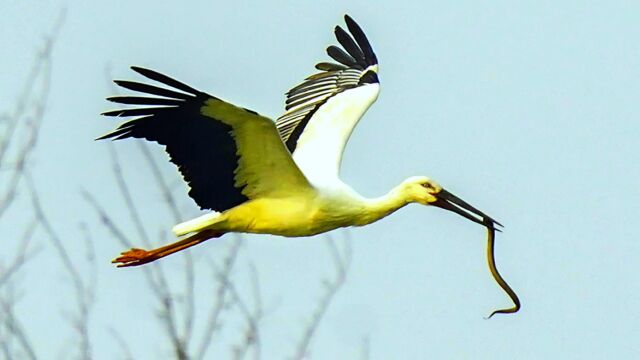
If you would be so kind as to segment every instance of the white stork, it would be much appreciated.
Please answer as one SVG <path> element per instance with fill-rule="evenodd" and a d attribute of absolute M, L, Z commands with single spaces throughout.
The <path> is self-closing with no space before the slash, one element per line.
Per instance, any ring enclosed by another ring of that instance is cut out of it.
<path fill-rule="evenodd" d="M 326 53 L 338 63 L 323 62 L 316 65 L 319 72 L 309 77 L 286 93 L 286 112 L 275 121 L 248 109 L 236 106 L 157 72 L 139 67 L 131 67 L 134 71 L 165 86 L 161 87 L 130 81 L 115 80 L 119 86 L 152 96 L 118 96 L 107 98 L 111 102 L 144 106 L 105 112 L 101 115 L 121 117 L 135 117 L 99 139 L 141 138 L 162 144 L 190 187 L 189 194 L 202 209 L 212 212 L 173 227 L 174 235 L 184 238 L 176 242 L 153 250 L 131 249 L 112 261 L 120 266 L 133 266 L 145 264 L 229 232 L 272 234 L 293 237 L 316 235 L 341 227 L 368 225 L 411 203 L 436 206 L 452 211 L 493 231 L 498 222 L 444 189 L 438 183 L 424 176 L 410 177 L 385 195 L 372 199 L 363 197 L 338 178 L 345 145 L 357 123 L 379 95 L 378 62 L 369 42 L 361 29 L 347 14 L 345 20 L 349 33 L 339 26 L 334 27 L 336 38 L 342 47 L 329 46 Z"/>
<path fill-rule="evenodd" d="M 320 72 L 310 76 L 286 94 L 286 112 L 275 121 L 248 109 L 236 106 L 154 71 L 132 66 L 134 71 L 167 87 L 163 87 L 128 81 L 114 81 L 123 88 L 154 96 L 116 96 L 107 99 L 116 103 L 138 105 L 142 107 L 104 112 L 105 116 L 136 117 L 99 139 L 142 138 L 162 144 L 190 187 L 189 194 L 202 209 L 212 211 L 205 215 L 174 226 L 173 231 L 182 240 L 151 250 L 133 248 L 112 261 L 121 267 L 142 265 L 230 232 L 271 234 L 292 237 L 315 235 L 341 227 L 368 225 L 411 203 L 436 206 L 459 214 L 472 221 L 486 226 L 489 234 L 487 252 L 490 271 L 497 282 L 513 301 L 514 307 L 494 311 L 489 317 L 497 313 L 514 313 L 520 309 L 520 300 L 496 269 L 493 251 L 497 221 L 447 191 L 434 181 L 424 176 L 408 178 L 384 196 L 371 199 L 363 197 L 338 178 L 345 145 L 357 123 L 379 94 L 378 64 L 376 57 L 362 29 L 346 14 L 345 21 L 351 35 L 338 25 L 335 29 L 335 36 L 344 49 L 329 45 L 326 53 L 338 63 L 321 62 L 315 66 Z"/>

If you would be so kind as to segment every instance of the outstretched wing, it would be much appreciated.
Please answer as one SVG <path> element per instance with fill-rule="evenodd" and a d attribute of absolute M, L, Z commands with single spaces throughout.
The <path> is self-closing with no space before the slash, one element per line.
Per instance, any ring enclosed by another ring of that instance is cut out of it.
<path fill-rule="evenodd" d="M 164 144 L 172 162 L 177 165 L 184 179 L 190 186 L 189 194 L 202 209 L 223 211 L 256 197 L 279 197 L 297 191 L 305 191 L 310 189 L 309 183 L 294 162 L 279 135 L 273 121 L 250 110 L 235 106 L 154 71 L 138 67 L 131 67 L 135 71 L 150 79 L 161 83 L 173 89 L 129 81 L 115 81 L 120 87 L 154 96 L 150 97 L 132 96 L 115 96 L 107 99 L 116 103 L 138 105 L 142 107 L 104 112 L 106 116 L 137 117 L 122 124 L 116 130 L 98 139 L 142 138 Z"/>
<path fill-rule="evenodd" d="M 335 29 L 335 36 L 344 49 L 332 45 L 327 48 L 328 55 L 339 63 L 322 62 L 316 65 L 317 69 L 323 71 L 306 78 L 304 82 L 290 90 L 286 95 L 286 112 L 275 121 L 279 132 L 298 165 L 310 181 L 316 184 L 330 183 L 338 179 L 340 165 L 345 145 L 358 121 L 378 96 L 379 88 L 377 58 L 362 30 L 351 17 L 345 14 L 345 21 L 350 34 L 338 25 Z"/>

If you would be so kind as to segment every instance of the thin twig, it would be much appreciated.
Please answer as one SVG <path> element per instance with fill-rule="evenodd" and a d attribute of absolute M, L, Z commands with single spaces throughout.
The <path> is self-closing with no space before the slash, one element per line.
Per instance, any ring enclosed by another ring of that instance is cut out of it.
<path fill-rule="evenodd" d="M 365 336 L 363 339 L 362 343 L 361 358 L 363 360 L 369 360 L 370 356 L 370 340 L 369 336 Z"/>
<path fill-rule="evenodd" d="M 124 247 L 132 247 L 132 243 L 130 239 L 125 235 L 123 231 L 118 228 L 115 223 L 111 218 L 106 211 L 89 192 L 81 189 L 81 194 L 87 203 L 92 207 L 99 217 L 100 221 L 107 229 L 120 243 Z"/>
<path fill-rule="evenodd" d="M 44 113 L 49 96 L 51 77 L 52 50 L 66 16 L 66 9 L 63 8 L 51 32 L 47 37 L 43 48 L 39 53 L 30 71 L 22 94 L 19 98 L 16 109 L 9 122 L 8 129 L 0 141 L 0 166 L 16 137 L 15 133 L 18 127 L 19 119 L 24 118 L 28 132 L 27 139 L 17 151 L 16 157 L 13 161 L 12 173 L 6 187 L 4 187 L 4 194 L 0 196 L 0 218 L 13 202 L 17 193 L 17 188 L 24 174 L 28 158 L 35 148 L 44 117 Z M 40 94 L 34 94 L 37 80 L 41 78 Z M 32 107 L 34 114 L 26 115 L 28 105 Z"/>
<path fill-rule="evenodd" d="M 78 292 L 76 295 L 79 308 L 76 318 L 76 330 L 80 338 L 80 350 L 81 358 L 87 360 L 92 359 L 92 345 L 90 339 L 90 335 L 89 328 L 91 311 L 95 302 L 95 296 L 97 285 L 97 273 L 95 251 L 91 237 L 86 224 L 81 224 L 81 230 L 84 234 L 86 253 L 86 262 L 90 268 L 88 272 L 88 278 L 85 282 L 84 288 L 84 292 Z"/>
<path fill-rule="evenodd" d="M 72 281 L 76 290 L 82 292 L 84 291 L 81 279 L 82 279 L 74 263 L 68 254 L 60 238 L 53 228 L 44 212 L 39 195 L 33 182 L 33 180 L 29 174 L 25 174 L 26 182 L 30 193 L 32 205 L 36 217 L 49 237 L 63 263 L 66 270 L 71 276 Z"/>
<path fill-rule="evenodd" d="M 11 114 L 3 114 L 0 119 L 3 123 L 4 131 L 0 137 L 0 168 L 8 179 L 0 187 L 0 218 L 5 214 L 17 197 L 19 187 L 24 179 L 28 177 L 27 166 L 38 141 L 50 92 L 52 70 L 52 53 L 65 19 L 67 9 L 62 9 L 30 69 L 25 84 L 19 97 L 15 108 Z M 32 255 L 28 249 L 30 242 L 36 229 L 41 225 L 46 229 L 48 224 L 41 219 L 40 209 L 34 207 L 35 216 L 24 232 L 17 254 L 11 263 L 0 275 L 0 286 L 3 290 L 3 294 L 0 298 L 0 319 L 0 351 L 6 359 L 19 358 L 37 359 L 35 350 L 14 311 L 17 300 L 13 295 L 11 278 L 25 263 Z M 26 136 L 20 136 L 23 130 Z M 11 163 L 8 167 L 7 160 Z"/>
<path fill-rule="evenodd" d="M 55 230 L 44 211 L 40 198 L 32 178 L 30 174 L 26 172 L 25 177 L 31 198 L 34 211 L 37 220 L 42 226 L 52 243 L 64 267 L 71 279 L 75 294 L 78 309 L 78 313 L 73 316 L 72 324 L 80 339 L 80 350 L 81 358 L 87 360 L 92 359 L 92 352 L 89 329 L 90 318 L 91 310 L 95 301 L 95 289 L 97 285 L 96 278 L 95 257 L 92 243 L 87 232 L 85 235 L 85 242 L 87 254 L 86 261 L 93 269 L 89 273 L 89 279 L 85 280 L 81 275 L 76 261 L 72 260 L 60 237 Z"/>
<path fill-rule="evenodd" d="M 28 247 L 38 225 L 38 221 L 34 218 L 28 225 L 25 230 L 21 239 L 18 251 L 9 265 L 4 268 L 0 275 L 0 289 L 4 284 L 8 283 L 12 276 L 22 268 L 26 262 L 34 253 L 28 253 Z"/>
<path fill-rule="evenodd" d="M 108 147 L 110 154 L 112 164 L 112 168 L 120 193 L 125 201 L 126 207 L 137 231 L 140 239 L 146 247 L 151 247 L 150 241 L 140 216 L 135 206 L 129 189 L 123 175 L 122 170 L 118 156 L 114 146 L 112 142 L 108 142 Z"/>
<path fill-rule="evenodd" d="M 116 342 L 124 354 L 124 359 L 127 360 L 134 360 L 133 354 L 132 354 L 127 342 L 126 341 L 115 329 L 111 328 L 109 328 L 109 332 Z"/>
<path fill-rule="evenodd" d="M 195 359 L 203 360 L 207 353 L 212 342 L 215 331 L 219 329 L 220 325 L 219 318 L 225 306 L 225 301 L 228 290 L 228 286 L 230 274 L 236 262 L 242 241 L 233 241 L 231 248 L 224 259 L 222 269 L 220 270 L 214 268 L 214 277 L 218 280 L 214 298 L 215 302 L 211 307 L 207 322 Z"/>
<path fill-rule="evenodd" d="M 150 287 L 153 291 L 161 306 L 160 312 L 158 314 L 159 318 L 162 319 L 178 359 L 186 359 L 186 352 L 184 345 L 177 332 L 174 313 L 173 300 L 171 295 L 165 278 L 160 271 L 157 270 L 159 264 L 150 264 L 152 265 L 143 267 L 144 274 L 148 281 Z M 131 242 L 124 233 L 124 232 L 117 227 L 111 218 L 90 193 L 83 191 L 82 195 L 98 214 L 102 223 L 119 242 L 126 247 L 132 247 Z M 156 271 L 152 271 L 155 267 Z"/>
<path fill-rule="evenodd" d="M 327 244 L 334 262 L 336 273 L 334 280 L 326 280 L 323 282 L 325 286 L 325 293 L 320 300 L 312 316 L 310 321 L 302 333 L 302 337 L 299 342 L 293 359 L 300 360 L 306 356 L 312 339 L 316 332 L 320 323 L 328 309 L 334 297 L 345 281 L 348 268 L 351 262 L 351 249 L 349 241 L 344 241 L 344 255 L 341 255 L 335 243 L 331 237 L 327 236 Z"/>
<path fill-rule="evenodd" d="M 176 223 L 180 222 L 182 217 L 178 208 L 177 203 L 170 189 L 161 172 L 159 167 L 145 143 L 139 140 L 137 143 L 140 150 L 144 156 L 147 163 L 151 170 L 153 177 L 161 191 L 162 196 L 167 204 L 169 209 L 173 216 L 175 224 Z"/>
<path fill-rule="evenodd" d="M 185 304 L 184 311 L 185 315 L 184 328 L 183 332 L 185 341 L 185 347 L 189 345 L 189 340 L 191 340 L 194 327 L 195 309 L 195 271 L 192 256 L 190 251 L 186 251 L 184 255 L 185 263 Z"/>
<path fill-rule="evenodd" d="M 244 303 L 239 297 L 234 287 L 231 287 L 231 292 L 238 303 L 241 307 L 244 316 L 247 323 L 247 328 L 244 334 L 242 343 L 234 348 L 234 359 L 239 360 L 244 358 L 249 350 L 253 348 L 254 359 L 260 359 L 260 345 L 259 324 L 263 317 L 263 310 L 258 275 L 257 270 L 253 264 L 250 264 L 250 273 L 251 277 L 252 293 L 254 300 L 254 310 L 249 312 Z"/>
<path fill-rule="evenodd" d="M 30 342 L 21 324 L 15 315 L 13 307 L 14 307 L 16 301 L 12 299 L 5 300 L 0 298 L 0 305 L 2 308 L 2 312 L 4 319 L 4 324 L 11 337 L 16 339 L 20 347 L 25 353 L 28 358 L 33 360 L 37 359 L 37 357 L 33 346 Z"/>

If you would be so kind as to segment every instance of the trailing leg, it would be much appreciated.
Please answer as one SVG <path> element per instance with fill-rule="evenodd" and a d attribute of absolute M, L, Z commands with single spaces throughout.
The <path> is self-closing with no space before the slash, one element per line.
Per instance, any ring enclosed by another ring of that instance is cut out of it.
<path fill-rule="evenodd" d="M 213 230 L 205 230 L 165 246 L 150 250 L 146 250 L 137 248 L 133 248 L 124 252 L 117 258 L 111 261 L 119 267 L 139 266 L 159 259 L 201 243 L 209 239 L 221 237 L 224 233 L 212 231 Z"/>

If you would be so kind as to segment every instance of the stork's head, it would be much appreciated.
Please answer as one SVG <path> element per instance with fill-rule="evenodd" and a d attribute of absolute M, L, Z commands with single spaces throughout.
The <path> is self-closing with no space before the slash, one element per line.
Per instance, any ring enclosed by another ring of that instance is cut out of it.
<path fill-rule="evenodd" d="M 442 208 L 456 213 L 472 221 L 477 223 L 499 231 L 499 229 L 495 229 L 495 225 L 503 226 L 500 223 L 446 190 L 436 182 L 424 176 L 415 176 L 404 181 L 401 186 L 409 201 L 419 203 L 425 205 L 430 205 Z"/>

